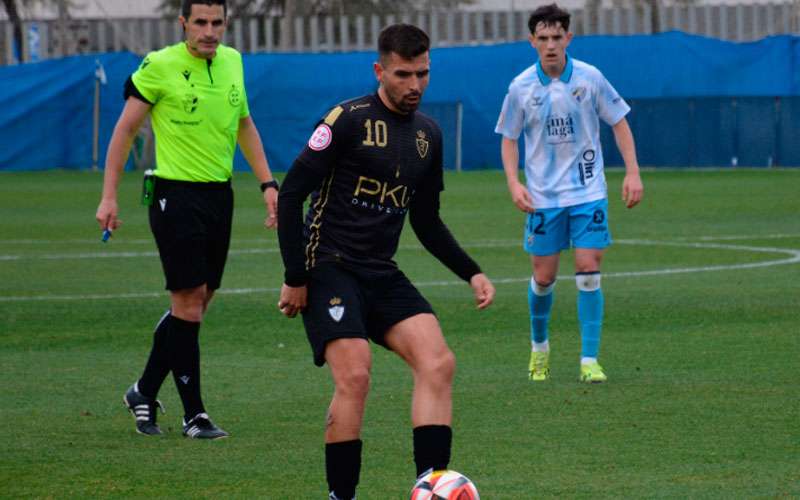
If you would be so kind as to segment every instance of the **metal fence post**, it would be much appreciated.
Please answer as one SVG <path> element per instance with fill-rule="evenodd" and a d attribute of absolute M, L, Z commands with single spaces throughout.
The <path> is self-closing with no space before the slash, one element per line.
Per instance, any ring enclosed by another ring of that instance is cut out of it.
<path fill-rule="evenodd" d="M 294 18 L 294 44 L 295 50 L 299 52 L 304 50 L 305 46 L 304 22 L 304 18 L 300 17 Z"/>
<path fill-rule="evenodd" d="M 273 18 L 269 16 L 265 16 L 263 21 L 264 25 L 265 47 L 265 51 L 270 52 L 274 51 L 274 35 Z"/>
<path fill-rule="evenodd" d="M 323 45 L 325 52 L 332 52 L 335 46 L 334 33 L 334 27 L 333 18 L 330 16 L 326 16 L 324 19 L 325 33 L 325 42 Z"/>
<path fill-rule="evenodd" d="M 621 9 L 617 7 L 613 7 L 611 11 L 612 19 L 612 35 L 618 35 L 622 34 L 622 19 L 621 21 L 622 14 Z"/>
<path fill-rule="evenodd" d="M 742 4 L 737 4 L 735 8 L 736 20 L 736 40 L 740 41 L 744 40 L 744 9 Z"/>
<path fill-rule="evenodd" d="M 347 16 L 339 16 L 339 43 L 341 51 L 347 51 L 351 50 L 350 39 L 349 20 Z"/>
<path fill-rule="evenodd" d="M 356 49 L 360 51 L 366 50 L 365 41 L 365 25 L 364 18 L 361 14 L 355 17 L 356 37 Z"/>
<path fill-rule="evenodd" d="M 720 26 L 719 37 L 722 39 L 727 39 L 728 37 L 729 22 L 728 15 L 730 6 L 725 5 L 719 5 L 719 14 Z"/>
<path fill-rule="evenodd" d="M 311 16 L 309 19 L 310 45 L 310 51 L 315 53 L 320 51 L 319 22 L 318 16 Z"/>

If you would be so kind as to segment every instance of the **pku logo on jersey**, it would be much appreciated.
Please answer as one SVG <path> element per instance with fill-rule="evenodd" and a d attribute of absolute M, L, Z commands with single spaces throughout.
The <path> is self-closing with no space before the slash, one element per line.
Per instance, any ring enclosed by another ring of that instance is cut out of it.
<path fill-rule="evenodd" d="M 359 176 L 353 196 L 352 205 L 388 213 L 397 213 L 404 214 L 411 198 L 409 187 L 403 184 L 393 184 L 388 181 L 383 181 L 363 176 Z"/>
<path fill-rule="evenodd" d="M 308 141 L 308 147 L 315 151 L 321 151 L 327 148 L 332 143 L 332 129 L 326 124 L 322 122 L 316 129 Z"/>
<path fill-rule="evenodd" d="M 538 96 L 531 96 L 531 98 L 529 102 L 532 107 L 536 107 L 540 106 L 544 103 L 544 99 L 542 97 Z"/>
<path fill-rule="evenodd" d="M 584 87 L 576 87 L 572 92 L 573 97 L 580 103 L 584 98 L 586 94 L 586 88 Z"/>
<path fill-rule="evenodd" d="M 570 115 L 563 116 L 553 115 L 549 115 L 545 122 L 545 130 L 547 142 L 550 144 L 554 144 L 574 142 L 575 125 L 574 120 Z"/>
<path fill-rule="evenodd" d="M 334 297 L 329 302 L 330 306 L 328 310 L 329 314 L 334 321 L 340 322 L 343 316 L 345 309 L 342 303 L 342 299 L 338 297 Z"/>

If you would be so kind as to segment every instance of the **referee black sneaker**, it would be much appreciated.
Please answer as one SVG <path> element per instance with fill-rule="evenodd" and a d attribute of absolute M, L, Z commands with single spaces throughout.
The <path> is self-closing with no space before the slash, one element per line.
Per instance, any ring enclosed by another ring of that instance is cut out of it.
<path fill-rule="evenodd" d="M 136 383 L 128 389 L 123 398 L 124 404 L 133 415 L 136 421 L 136 429 L 138 433 L 146 435 L 161 435 L 162 432 L 156 422 L 157 408 L 161 409 L 164 414 L 164 408 L 159 400 L 148 398 L 140 393 Z"/>
<path fill-rule="evenodd" d="M 207 439 L 211 440 L 228 437 L 228 433 L 215 425 L 206 413 L 200 413 L 187 422 L 184 418 L 183 425 L 183 435 L 195 439 Z"/>

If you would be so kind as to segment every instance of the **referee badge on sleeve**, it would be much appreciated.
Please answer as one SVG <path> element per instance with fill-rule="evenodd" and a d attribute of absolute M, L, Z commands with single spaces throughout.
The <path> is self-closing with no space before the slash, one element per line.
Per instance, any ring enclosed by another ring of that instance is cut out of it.
<path fill-rule="evenodd" d="M 338 297 L 334 297 L 329 302 L 331 306 L 328 310 L 329 314 L 334 321 L 338 322 L 342 319 L 345 309 L 342 303 L 342 299 Z"/>

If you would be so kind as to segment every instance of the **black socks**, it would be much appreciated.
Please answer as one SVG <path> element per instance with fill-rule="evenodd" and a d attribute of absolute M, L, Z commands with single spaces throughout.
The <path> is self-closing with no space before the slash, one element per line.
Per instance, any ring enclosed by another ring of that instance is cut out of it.
<path fill-rule="evenodd" d="M 326 443 L 325 447 L 326 465 L 326 474 L 329 487 L 329 491 L 333 492 L 337 498 L 344 500 L 351 500 L 355 495 L 356 487 L 359 481 L 361 462 L 362 440 L 357 440 L 332 443 Z"/>
<path fill-rule="evenodd" d="M 439 470 L 443 470 L 447 469 L 450 459 L 452 439 L 452 431 L 450 426 L 442 425 L 426 425 L 417 427 L 413 429 L 413 437 L 414 459 L 416 466 L 418 476 L 429 469 Z"/>
<path fill-rule="evenodd" d="M 168 342 L 170 322 L 172 318 L 169 309 L 162 317 L 158 323 L 154 331 L 152 348 L 146 366 L 142 375 L 138 382 L 138 389 L 141 394 L 150 399 L 155 399 L 162 384 L 170 370 L 169 347 Z"/>
<path fill-rule="evenodd" d="M 170 349 L 170 365 L 177 388 L 184 407 L 185 416 L 187 421 L 200 413 L 205 412 L 201 397 L 200 380 L 200 365 L 199 334 L 200 323 L 187 321 L 172 316 L 170 323 L 169 345 Z"/>

